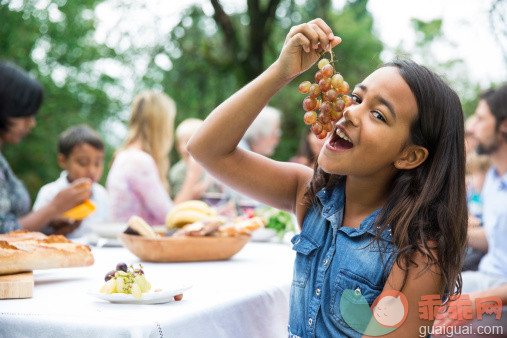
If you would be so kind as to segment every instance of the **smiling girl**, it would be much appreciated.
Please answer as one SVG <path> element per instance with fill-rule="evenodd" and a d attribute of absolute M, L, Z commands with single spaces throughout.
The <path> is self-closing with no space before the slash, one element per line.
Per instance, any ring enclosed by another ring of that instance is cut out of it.
<path fill-rule="evenodd" d="M 418 301 L 425 295 L 453 295 L 461 290 L 460 265 L 466 238 L 467 216 L 464 174 L 464 145 L 463 116 L 459 98 L 435 73 L 410 61 L 394 61 L 378 69 L 356 86 L 352 95 L 354 102 L 343 114 L 320 153 L 315 171 L 300 164 L 277 162 L 237 147 L 248 126 L 276 92 L 317 61 L 322 51 L 337 46 L 341 41 L 321 18 L 293 27 L 288 34 L 280 56 L 266 71 L 215 109 L 189 141 L 188 150 L 197 161 L 216 177 L 236 190 L 271 206 L 295 213 L 303 230 L 291 240 L 297 253 L 290 299 L 289 336 L 362 336 L 349 326 L 340 310 L 341 299 L 348 289 L 360 294 L 371 305 L 382 291 L 401 290 L 408 300 L 408 315 L 402 325 L 388 336 L 416 336 L 421 325 L 431 325 L 432 321 L 420 319 Z"/>

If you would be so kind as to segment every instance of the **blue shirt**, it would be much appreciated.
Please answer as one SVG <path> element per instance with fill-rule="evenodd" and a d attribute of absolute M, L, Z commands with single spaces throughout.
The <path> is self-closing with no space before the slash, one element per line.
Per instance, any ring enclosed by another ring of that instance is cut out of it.
<path fill-rule="evenodd" d="M 361 337 L 362 334 L 354 330 L 345 322 L 340 311 L 340 301 L 344 290 L 354 290 L 362 295 L 370 306 L 383 289 L 395 258 L 390 227 L 380 234 L 380 240 L 368 246 L 381 227 L 374 226 L 375 220 L 381 209 L 376 210 L 360 223 L 360 228 L 342 227 L 345 197 L 343 183 L 331 190 L 323 189 L 317 193 L 317 203 L 310 207 L 304 219 L 302 232 L 292 238 L 293 250 L 297 251 L 290 297 L 289 337 Z"/>
<path fill-rule="evenodd" d="M 507 173 L 501 177 L 497 174 L 495 167 L 491 167 L 487 174 L 482 191 L 483 207 L 483 225 L 486 235 L 488 243 L 488 252 L 482 259 L 479 265 L 479 271 L 493 275 L 503 277 L 507 277 Z"/>
<path fill-rule="evenodd" d="M 0 152 L 0 234 L 21 229 L 18 219 L 29 212 L 31 203 L 29 194 L 22 182 L 16 177 L 8 163 Z"/>

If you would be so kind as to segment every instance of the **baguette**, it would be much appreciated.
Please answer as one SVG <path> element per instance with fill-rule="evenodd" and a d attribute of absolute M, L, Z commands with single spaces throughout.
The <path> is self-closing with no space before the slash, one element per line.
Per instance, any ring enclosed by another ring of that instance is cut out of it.
<path fill-rule="evenodd" d="M 47 236 L 41 233 L 24 231 L 14 231 L 0 236 L 0 274 L 7 274 L 40 269 L 46 269 L 68 267 L 88 266 L 94 264 L 94 259 L 88 246 L 71 242 L 63 236 L 59 235 L 53 235 Z"/>

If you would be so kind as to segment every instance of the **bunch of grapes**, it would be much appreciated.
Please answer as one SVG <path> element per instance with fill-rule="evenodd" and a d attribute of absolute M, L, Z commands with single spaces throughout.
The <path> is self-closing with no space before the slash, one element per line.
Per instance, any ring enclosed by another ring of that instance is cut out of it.
<path fill-rule="evenodd" d="M 299 86 L 299 92 L 308 95 L 303 101 L 303 107 L 306 112 L 304 116 L 304 120 L 305 124 L 310 125 L 313 133 L 320 139 L 325 138 L 329 132 L 333 131 L 334 122 L 338 121 L 342 116 L 344 109 L 352 104 L 352 98 L 347 95 L 349 91 L 349 85 L 340 74 L 336 72 L 333 63 L 335 64 L 333 52 L 329 51 L 332 59 L 323 58 L 319 60 L 318 65 L 319 70 L 315 73 L 315 84 L 308 81 L 302 82 Z"/>

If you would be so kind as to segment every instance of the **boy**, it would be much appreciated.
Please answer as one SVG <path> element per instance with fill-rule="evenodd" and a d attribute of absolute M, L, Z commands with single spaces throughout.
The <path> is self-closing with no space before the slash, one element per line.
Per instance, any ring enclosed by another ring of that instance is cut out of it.
<path fill-rule="evenodd" d="M 58 141 L 58 164 L 63 170 L 59 179 L 42 187 L 37 196 L 33 209 L 37 210 L 51 201 L 57 193 L 76 180 L 88 179 L 92 184 L 92 195 L 91 200 L 95 204 L 96 208 L 94 212 L 80 223 L 79 221 L 71 223 L 67 226 L 68 237 L 74 238 L 79 237 L 91 232 L 90 224 L 108 222 L 109 218 L 108 201 L 107 193 L 104 187 L 97 183 L 100 179 L 102 175 L 104 166 L 104 145 L 99 135 L 89 127 L 85 125 L 80 125 L 69 128 L 60 135 Z M 56 231 L 58 229 L 58 221 L 48 225 Z M 61 220 L 64 224 L 67 220 Z"/>

